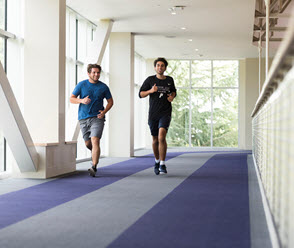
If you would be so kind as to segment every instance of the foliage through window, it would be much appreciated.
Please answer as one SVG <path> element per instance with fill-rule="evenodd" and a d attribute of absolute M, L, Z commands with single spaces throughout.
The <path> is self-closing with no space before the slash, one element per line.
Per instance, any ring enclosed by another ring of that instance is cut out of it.
<path fill-rule="evenodd" d="M 170 147 L 174 147 L 178 146 L 183 147 L 238 147 L 238 86 L 239 82 L 238 73 L 238 61 L 220 60 L 215 61 L 207 60 L 190 61 L 170 60 L 167 70 L 167 74 L 173 77 L 177 88 L 177 96 L 173 103 L 173 110 L 172 119 L 167 138 Z"/>

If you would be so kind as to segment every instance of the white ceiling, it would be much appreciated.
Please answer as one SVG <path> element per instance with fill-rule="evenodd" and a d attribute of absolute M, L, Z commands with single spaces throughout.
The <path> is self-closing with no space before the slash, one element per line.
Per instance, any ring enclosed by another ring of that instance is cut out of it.
<path fill-rule="evenodd" d="M 253 57 L 258 57 L 258 52 L 257 47 L 252 44 L 253 27 L 254 23 L 255 0 L 81 0 L 67 0 L 67 5 L 96 24 L 101 19 L 113 19 L 114 23 L 112 32 L 131 32 L 135 33 L 135 51 L 145 58 L 153 58 L 161 56 L 171 59 L 219 59 L 233 59 Z M 169 8 L 177 5 L 182 5 L 187 6 L 183 11 L 177 11 L 177 15 L 171 15 Z M 182 30 L 181 27 L 186 27 L 186 30 Z M 168 36 L 175 36 L 174 38 L 166 37 Z M 187 40 L 192 38 L 192 42 Z"/>

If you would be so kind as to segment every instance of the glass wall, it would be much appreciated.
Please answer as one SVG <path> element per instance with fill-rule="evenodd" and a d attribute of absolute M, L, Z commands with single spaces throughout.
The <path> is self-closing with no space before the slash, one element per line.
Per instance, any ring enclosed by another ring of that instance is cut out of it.
<path fill-rule="evenodd" d="M 173 103 L 172 121 L 167 138 L 169 146 L 192 147 L 238 147 L 238 97 L 239 91 L 238 86 L 239 82 L 238 73 L 238 61 L 218 60 L 202 60 L 188 61 L 170 60 L 167 70 L 167 74 L 173 77 L 178 90 L 177 95 Z"/>
<path fill-rule="evenodd" d="M 6 165 L 5 156 L 5 139 L 0 129 L 0 172 L 2 172 L 6 170 L 6 168 L 5 163 Z M 0 29 L 5 30 L 6 30 L 6 1 L 4 0 L 0 0 Z M 6 42 L 4 38 L 0 37 L 0 59 L 1 63 L 4 68 L 6 67 L 5 55 L 6 51 Z"/>

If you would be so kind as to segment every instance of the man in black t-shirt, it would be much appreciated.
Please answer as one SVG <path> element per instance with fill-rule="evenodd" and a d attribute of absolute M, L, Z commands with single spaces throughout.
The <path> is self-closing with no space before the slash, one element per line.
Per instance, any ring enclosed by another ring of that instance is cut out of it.
<path fill-rule="evenodd" d="M 156 73 L 156 75 L 148 77 L 144 82 L 140 89 L 139 93 L 139 97 L 143 98 L 149 95 L 149 113 L 148 122 L 153 140 L 152 146 L 155 158 L 155 162 L 154 171 L 156 175 L 161 174 L 166 174 L 167 172 L 165 161 L 166 153 L 167 149 L 166 136 L 171 119 L 172 106 L 171 103 L 176 95 L 176 89 L 174 83 L 173 78 L 169 76 L 165 76 L 164 73 L 168 64 L 164 58 L 159 58 L 154 61 L 154 66 Z"/>

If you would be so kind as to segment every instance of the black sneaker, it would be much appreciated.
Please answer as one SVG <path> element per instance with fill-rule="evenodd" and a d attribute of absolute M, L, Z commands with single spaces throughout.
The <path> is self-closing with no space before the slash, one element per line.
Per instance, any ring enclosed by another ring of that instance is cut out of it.
<path fill-rule="evenodd" d="M 163 164 L 164 165 L 160 165 L 159 172 L 160 170 L 160 174 L 167 174 L 167 170 L 165 165 Z"/>
<path fill-rule="evenodd" d="M 159 175 L 160 171 L 159 170 L 160 163 L 155 163 L 154 168 L 154 173 L 157 175 Z"/>
<path fill-rule="evenodd" d="M 97 170 L 97 168 L 93 166 L 89 168 L 88 171 L 90 175 L 90 176 L 95 177 Z"/>

